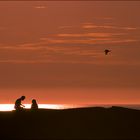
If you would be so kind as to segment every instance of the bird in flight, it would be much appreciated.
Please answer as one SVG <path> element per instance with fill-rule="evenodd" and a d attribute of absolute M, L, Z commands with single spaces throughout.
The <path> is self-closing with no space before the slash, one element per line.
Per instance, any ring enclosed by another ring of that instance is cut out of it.
<path fill-rule="evenodd" d="M 106 56 L 107 55 L 108 55 L 109 52 L 111 52 L 111 50 L 105 49 L 104 51 Z"/>

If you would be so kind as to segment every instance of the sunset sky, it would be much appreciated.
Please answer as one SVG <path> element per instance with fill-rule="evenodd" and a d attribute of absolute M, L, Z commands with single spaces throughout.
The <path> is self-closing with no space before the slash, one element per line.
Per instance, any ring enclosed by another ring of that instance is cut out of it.
<path fill-rule="evenodd" d="M 0 104 L 5 104 L 14 103 L 16 99 L 22 95 L 26 96 L 24 103 L 31 103 L 32 98 L 37 99 L 38 103 L 43 104 L 100 104 L 125 103 L 129 104 L 140 103 L 140 20 L 139 16 L 140 10 L 140 2 L 136 1 L 123 1 L 117 2 L 105 1 L 96 2 L 98 1 L 65 1 L 54 1 L 30 2 L 6 1 L 8 2 L 1 1 L 0 4 Z M 110 49 L 111 53 L 106 56 L 104 54 L 104 49 Z"/>

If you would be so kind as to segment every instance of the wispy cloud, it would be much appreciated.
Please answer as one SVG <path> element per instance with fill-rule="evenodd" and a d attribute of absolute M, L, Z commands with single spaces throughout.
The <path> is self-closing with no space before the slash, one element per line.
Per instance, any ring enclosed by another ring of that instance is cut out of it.
<path fill-rule="evenodd" d="M 126 63 L 122 56 L 119 58 L 115 57 L 114 53 L 109 55 L 109 57 L 105 57 L 104 53 L 104 49 L 110 47 L 128 45 L 135 43 L 133 42 L 137 42 L 140 40 L 134 35 L 133 37 L 131 34 L 131 31 L 138 29 L 134 27 L 125 26 L 121 26 L 101 25 L 91 23 L 87 23 L 85 24 L 81 24 L 78 26 L 73 26 L 69 25 L 57 27 L 59 32 L 47 36 L 41 37 L 38 41 L 34 42 L 25 43 L 14 45 L 0 45 L 0 52 L 1 54 L 0 59 L 0 63 L 30 63 L 34 64 L 39 63 L 72 63 L 99 64 L 122 64 Z M 37 6 L 36 9 L 41 9 L 46 8 L 43 6 Z M 102 30 L 92 30 L 94 29 L 98 29 L 98 28 Z M 69 29 L 67 30 L 60 30 L 62 29 Z M 126 32 L 126 30 L 129 30 L 130 32 Z M 108 29 L 110 30 L 105 30 Z M 115 31 L 118 30 L 117 32 Z"/>
<path fill-rule="evenodd" d="M 45 9 L 47 7 L 45 6 L 36 6 L 33 8 L 38 9 Z"/>
<path fill-rule="evenodd" d="M 106 38 L 101 39 L 97 38 L 98 39 L 94 38 L 96 39 L 57 39 L 41 38 L 41 40 L 46 41 L 47 44 L 88 44 L 86 45 L 91 44 L 95 45 L 94 44 L 96 45 L 97 44 L 103 45 L 106 44 L 113 44 L 117 43 L 116 44 L 122 43 L 126 43 L 130 42 L 129 43 L 133 42 L 137 42 L 137 40 L 133 39 L 120 39 Z"/>
<path fill-rule="evenodd" d="M 100 33 L 96 32 L 98 33 L 93 32 L 95 33 L 90 33 L 76 34 L 59 34 L 56 36 L 63 37 L 99 37 L 97 38 L 104 37 L 108 37 L 120 35 L 124 34 L 122 33 Z"/>
<path fill-rule="evenodd" d="M 61 26 L 58 28 L 63 29 L 69 29 L 74 27 L 69 25 L 68 25 L 66 26 Z"/>
<path fill-rule="evenodd" d="M 115 29 L 128 30 L 135 30 L 138 28 L 134 27 L 123 26 L 119 26 L 105 25 L 101 25 L 89 23 L 86 23 L 82 25 L 82 28 L 85 29 L 93 29 L 97 28 L 110 29 Z"/>

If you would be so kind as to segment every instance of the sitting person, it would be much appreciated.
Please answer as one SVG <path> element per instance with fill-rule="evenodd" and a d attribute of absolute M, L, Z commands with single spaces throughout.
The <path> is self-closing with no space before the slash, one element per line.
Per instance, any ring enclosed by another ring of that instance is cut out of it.
<path fill-rule="evenodd" d="M 23 110 L 23 106 L 24 108 L 25 106 L 21 104 L 21 100 L 22 102 L 25 98 L 25 96 L 21 96 L 20 98 L 16 100 L 14 108 L 16 109 L 14 110 Z"/>
<path fill-rule="evenodd" d="M 32 100 L 31 110 L 37 110 L 38 109 L 38 105 L 35 99 Z"/>

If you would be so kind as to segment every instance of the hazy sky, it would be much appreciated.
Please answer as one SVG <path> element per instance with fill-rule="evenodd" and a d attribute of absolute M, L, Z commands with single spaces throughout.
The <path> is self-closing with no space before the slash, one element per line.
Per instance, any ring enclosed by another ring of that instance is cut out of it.
<path fill-rule="evenodd" d="M 68 2 L 57 1 L 51 2 L 47 1 L 41 2 L 16 2 L 5 2 L 1 1 L 0 4 L 0 103 L 13 103 L 15 99 L 24 94 L 27 98 L 25 102 L 30 103 L 31 98 L 36 98 L 39 103 L 65 103 L 74 104 L 115 103 L 140 103 L 140 20 L 139 16 L 140 10 L 140 2 L 132 2 L 128 1 L 124 2 L 109 2 L 111 1 L 99 2 L 94 1 Z M 104 53 L 105 48 L 112 50 L 110 54 L 105 57 Z"/>

